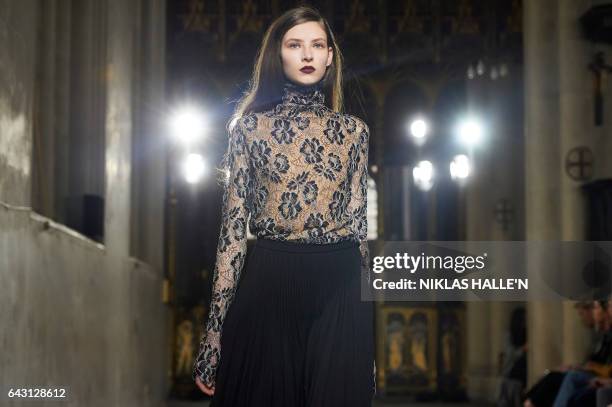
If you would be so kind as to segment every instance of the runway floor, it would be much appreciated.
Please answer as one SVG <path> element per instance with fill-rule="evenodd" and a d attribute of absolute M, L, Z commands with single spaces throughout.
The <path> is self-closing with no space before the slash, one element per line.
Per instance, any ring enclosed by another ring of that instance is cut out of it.
<path fill-rule="evenodd" d="M 469 407 L 494 407 L 494 404 L 472 403 L 450 403 L 440 402 L 418 403 L 407 401 L 398 400 L 394 401 L 385 401 L 375 400 L 372 405 L 372 407 Z M 208 407 L 209 403 L 207 401 L 201 402 L 169 401 L 167 407 Z"/>

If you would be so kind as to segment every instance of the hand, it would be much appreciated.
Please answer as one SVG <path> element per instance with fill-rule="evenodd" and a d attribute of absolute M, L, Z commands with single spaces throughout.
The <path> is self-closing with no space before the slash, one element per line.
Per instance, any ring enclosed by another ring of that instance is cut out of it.
<path fill-rule="evenodd" d="M 212 396 L 213 395 L 215 391 L 215 387 L 209 387 L 202 382 L 198 376 L 196 379 L 196 384 L 201 391 L 210 396 Z"/>
<path fill-rule="evenodd" d="M 612 379 L 608 378 L 604 378 L 598 377 L 590 380 L 589 386 L 598 388 L 599 387 L 610 387 L 611 384 L 612 386 Z"/>

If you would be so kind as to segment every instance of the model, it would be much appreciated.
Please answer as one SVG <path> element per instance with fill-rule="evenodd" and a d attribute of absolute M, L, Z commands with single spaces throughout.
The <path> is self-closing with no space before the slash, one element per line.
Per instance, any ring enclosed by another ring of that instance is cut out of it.
<path fill-rule="evenodd" d="M 373 302 L 361 301 L 361 275 L 369 276 L 369 255 L 367 243 L 367 189 L 369 128 L 361 118 L 342 113 L 342 57 L 329 25 L 319 12 L 309 7 L 299 7 L 288 11 L 274 21 L 265 34 L 257 57 L 249 90 L 240 101 L 228 125 L 229 145 L 222 165 L 227 176 L 223 199 L 222 220 L 209 314 L 192 376 L 202 391 L 213 396 L 211 406 L 355 407 L 370 406 L 375 389 Z M 246 234 L 247 223 L 257 239 L 248 256 Z"/>

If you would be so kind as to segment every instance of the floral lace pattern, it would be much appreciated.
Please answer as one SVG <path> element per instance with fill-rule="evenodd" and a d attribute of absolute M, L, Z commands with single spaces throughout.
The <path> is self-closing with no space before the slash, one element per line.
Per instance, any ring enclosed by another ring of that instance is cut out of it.
<path fill-rule="evenodd" d="M 230 176 L 223 193 L 221 230 L 217 248 L 217 259 L 213 276 L 213 290 L 208 319 L 194 366 L 193 375 L 209 386 L 214 386 L 217 367 L 221 356 L 220 341 L 223 322 L 234 297 L 247 252 L 246 227 L 258 238 L 315 243 L 332 243 L 351 239 L 359 242 L 362 269 L 369 275 L 369 254 L 367 242 L 367 192 L 369 129 L 365 122 L 354 116 L 333 111 L 324 104 L 325 98 L 319 84 L 304 87 L 287 81 L 283 88 L 282 102 L 270 110 L 246 115 L 237 120 L 230 132 L 226 157 Z"/>

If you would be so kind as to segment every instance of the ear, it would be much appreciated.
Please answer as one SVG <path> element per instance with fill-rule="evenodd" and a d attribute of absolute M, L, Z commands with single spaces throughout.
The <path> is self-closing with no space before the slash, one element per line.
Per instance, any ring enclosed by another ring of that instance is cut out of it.
<path fill-rule="evenodd" d="M 326 64 L 326 67 L 329 67 L 331 64 L 333 60 L 333 49 L 332 47 L 328 47 L 328 56 Z"/>

